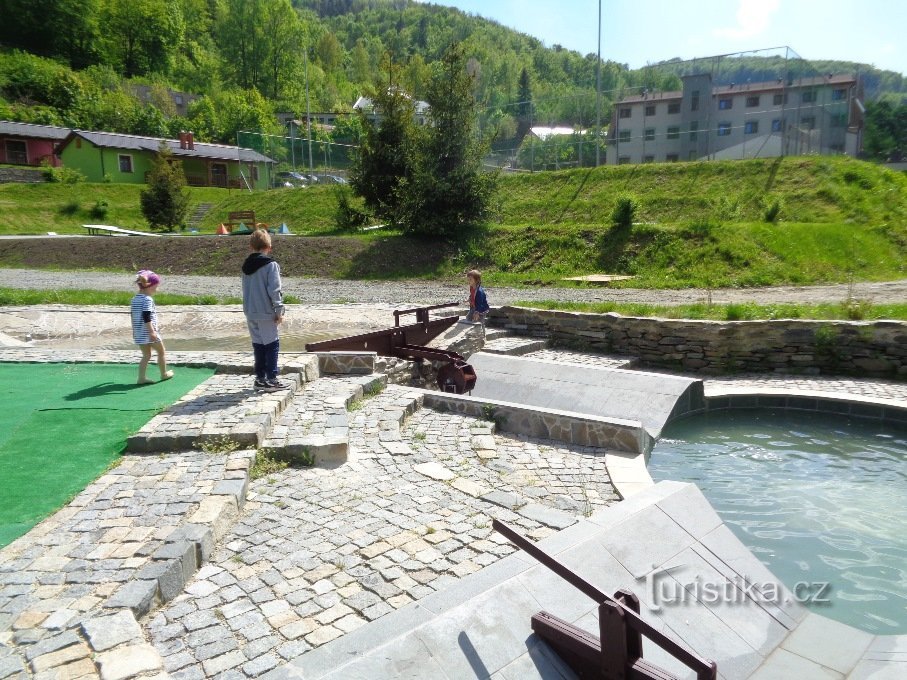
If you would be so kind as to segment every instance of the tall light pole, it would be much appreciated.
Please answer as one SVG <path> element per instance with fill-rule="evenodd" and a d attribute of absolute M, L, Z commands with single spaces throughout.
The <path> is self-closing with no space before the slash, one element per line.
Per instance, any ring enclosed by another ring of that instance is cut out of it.
<path fill-rule="evenodd" d="M 600 165 L 601 110 L 601 0 L 598 1 L 598 43 L 596 76 L 597 86 L 596 111 L 596 168 Z"/>

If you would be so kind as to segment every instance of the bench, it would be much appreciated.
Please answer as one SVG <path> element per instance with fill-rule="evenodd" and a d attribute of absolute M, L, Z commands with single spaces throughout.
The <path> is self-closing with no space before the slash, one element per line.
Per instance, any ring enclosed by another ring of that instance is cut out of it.
<path fill-rule="evenodd" d="M 256 228 L 255 213 L 253 210 L 247 210 L 245 211 L 240 211 L 230 212 L 228 215 L 228 219 L 224 224 L 230 232 L 242 222 L 247 227 L 254 230 Z"/>
<path fill-rule="evenodd" d="M 147 236 L 160 236 L 160 234 L 123 229 L 118 227 L 106 225 L 81 225 L 87 230 L 90 235 L 124 235 Z"/>

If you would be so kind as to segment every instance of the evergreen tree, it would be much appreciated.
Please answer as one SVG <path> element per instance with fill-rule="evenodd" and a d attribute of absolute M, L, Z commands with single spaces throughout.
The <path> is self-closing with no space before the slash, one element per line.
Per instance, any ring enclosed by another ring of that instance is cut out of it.
<path fill-rule="evenodd" d="M 482 160 L 486 148 L 477 135 L 477 106 L 473 93 L 473 77 L 468 74 L 463 50 L 457 46 L 446 52 L 428 87 L 427 100 L 430 106 L 430 124 L 420 129 L 412 144 L 411 167 L 400 188 L 400 218 L 406 231 L 417 234 L 446 237 L 456 236 L 466 227 L 476 225 L 487 218 L 492 194 L 496 188 L 497 175 L 483 171 Z"/>
<path fill-rule="evenodd" d="M 531 125 L 532 94 L 529 74 L 525 66 L 520 73 L 518 89 L 517 128 L 517 140 L 520 141 L 528 133 Z"/>
<path fill-rule="evenodd" d="M 369 118 L 369 112 L 359 111 L 364 135 L 350 171 L 349 180 L 352 187 L 364 200 L 367 207 L 378 217 L 396 223 L 399 219 L 400 185 L 410 173 L 410 152 L 414 131 L 414 101 L 395 84 L 375 94 L 372 100 L 378 119 L 377 123 Z"/>
<path fill-rule="evenodd" d="M 189 205 L 189 194 L 185 189 L 186 183 L 185 176 L 179 161 L 175 160 L 173 154 L 166 141 L 162 141 L 148 177 L 148 186 L 140 193 L 141 211 L 153 230 L 164 230 L 172 232 L 176 227 L 184 224 Z"/>

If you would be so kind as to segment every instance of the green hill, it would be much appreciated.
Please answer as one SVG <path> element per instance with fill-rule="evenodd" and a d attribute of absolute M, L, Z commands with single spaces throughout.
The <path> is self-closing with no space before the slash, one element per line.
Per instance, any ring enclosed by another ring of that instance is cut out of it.
<path fill-rule="evenodd" d="M 385 278 L 444 275 L 473 265 L 486 269 L 489 281 L 496 283 L 554 282 L 563 277 L 597 272 L 635 275 L 634 286 L 657 287 L 774 285 L 897 279 L 907 277 L 907 175 L 843 157 L 800 157 L 779 159 L 607 167 L 529 174 L 501 175 L 497 220 L 483 229 L 472 231 L 430 264 L 380 258 L 345 269 L 358 277 Z M 130 228 L 146 228 L 138 209 L 139 185 L 47 184 L 39 185 L 0 185 L 0 233 L 82 233 L 82 223 L 99 222 Z M 408 240 L 388 228 L 366 235 L 343 235 L 335 229 L 336 186 L 251 193 L 235 190 L 191 189 L 193 203 L 209 202 L 213 206 L 199 225 L 203 233 L 211 233 L 230 211 L 252 209 L 261 223 L 287 223 L 295 234 L 365 240 L 378 250 Z M 611 215 L 619 198 L 630 196 L 638 206 L 632 229 L 612 227 Z M 104 220 L 92 219 L 91 210 L 99 199 L 109 203 Z M 778 222 L 766 222 L 766 214 L 775 206 L 780 210 Z M 436 244 L 425 242 L 423 249 L 438 251 Z"/>

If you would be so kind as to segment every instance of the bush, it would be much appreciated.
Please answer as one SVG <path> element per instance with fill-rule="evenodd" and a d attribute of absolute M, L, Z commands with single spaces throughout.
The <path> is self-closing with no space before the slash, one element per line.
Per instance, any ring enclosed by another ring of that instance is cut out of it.
<path fill-rule="evenodd" d="M 615 227 L 622 229 L 628 229 L 632 227 L 633 220 L 638 206 L 636 201 L 633 197 L 627 196 L 623 196 L 618 199 L 615 207 L 611 215 L 612 223 Z"/>
<path fill-rule="evenodd" d="M 351 193 L 349 189 L 342 185 L 337 185 L 334 192 L 337 200 L 337 205 L 335 213 L 335 219 L 338 229 L 350 231 L 357 229 L 367 223 L 369 219 L 368 213 L 362 210 L 355 208 L 351 203 Z"/>
<path fill-rule="evenodd" d="M 86 176 L 79 171 L 65 166 L 55 167 L 47 165 L 44 170 L 45 177 L 50 182 L 65 184 L 70 185 L 86 181 Z"/>
<path fill-rule="evenodd" d="M 108 202 L 104 199 L 98 199 L 93 207 L 90 212 L 91 216 L 97 219 L 103 219 L 107 216 L 109 208 Z"/>
<path fill-rule="evenodd" d="M 775 223 L 780 219 L 781 204 L 779 199 L 775 199 L 764 211 L 764 218 L 767 223 Z"/>

